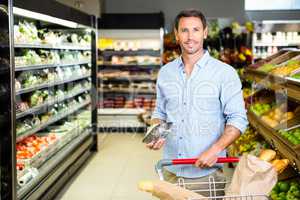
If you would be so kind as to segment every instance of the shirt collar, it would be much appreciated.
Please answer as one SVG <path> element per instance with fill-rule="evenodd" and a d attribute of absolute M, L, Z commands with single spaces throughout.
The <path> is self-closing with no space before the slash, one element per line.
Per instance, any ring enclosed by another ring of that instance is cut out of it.
<path fill-rule="evenodd" d="M 208 60 L 210 56 L 208 51 L 206 50 L 205 49 L 203 56 L 197 61 L 195 65 L 199 66 L 201 69 L 201 67 L 205 67 L 205 64 L 206 66 Z M 181 55 L 178 59 L 178 66 L 182 68 L 183 68 L 184 64 L 182 58 L 182 57 Z"/>

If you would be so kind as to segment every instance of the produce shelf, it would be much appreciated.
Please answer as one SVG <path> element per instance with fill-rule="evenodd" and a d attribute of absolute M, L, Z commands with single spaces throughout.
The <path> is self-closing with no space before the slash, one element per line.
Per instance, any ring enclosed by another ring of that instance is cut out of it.
<path fill-rule="evenodd" d="M 154 90 L 138 89 L 98 89 L 98 92 L 101 93 L 122 93 L 137 94 L 151 94 L 155 95 L 156 93 L 156 91 Z"/>
<path fill-rule="evenodd" d="M 16 114 L 16 119 L 17 119 L 21 118 L 30 114 L 34 114 L 38 112 L 44 111 L 45 112 L 47 111 L 48 107 L 60 102 L 61 102 L 74 97 L 85 92 L 90 90 L 90 88 L 85 88 L 87 89 L 83 89 L 71 94 L 65 96 L 65 97 L 54 100 L 48 101 L 42 104 L 43 105 L 36 106 L 27 110 L 23 112 L 19 113 Z"/>
<path fill-rule="evenodd" d="M 41 69 L 52 68 L 68 66 L 77 65 L 89 64 L 90 62 L 87 61 L 84 61 L 80 62 L 69 63 L 61 64 L 43 64 L 35 65 L 21 66 L 17 66 L 15 67 L 15 71 L 19 71 L 32 70 Z"/>
<path fill-rule="evenodd" d="M 160 50 L 143 49 L 139 49 L 141 50 L 132 51 L 132 50 L 125 51 L 119 50 L 121 51 L 112 50 L 108 50 L 100 51 L 100 55 L 105 56 L 135 56 L 142 55 L 155 56 L 160 57 L 161 52 L 160 51 Z"/>
<path fill-rule="evenodd" d="M 84 107 L 90 104 L 90 100 L 87 101 L 82 103 L 78 105 L 61 115 L 59 115 L 48 120 L 46 123 L 39 125 L 36 127 L 20 135 L 18 135 L 16 141 L 18 142 L 35 133 L 58 121 L 70 115 Z"/>
<path fill-rule="evenodd" d="M 19 90 L 16 91 L 16 95 L 18 95 L 31 92 L 39 89 L 48 88 L 53 86 L 60 85 L 66 83 L 72 82 L 78 80 L 88 78 L 92 76 L 90 75 L 84 75 L 86 76 L 75 77 L 75 78 L 59 81 L 54 81 L 50 83 L 43 84 L 36 86 L 32 87 Z"/>
<path fill-rule="evenodd" d="M 85 129 L 79 136 L 72 140 L 69 144 L 65 146 L 57 152 L 46 162 L 37 170 L 39 171 L 38 175 L 27 184 L 22 187 L 18 189 L 17 193 L 18 199 L 22 198 L 32 190 L 33 190 L 36 186 L 37 188 L 39 183 L 43 182 L 52 171 L 56 170 L 57 166 L 63 163 L 67 160 L 71 158 L 70 156 L 73 151 L 81 144 L 91 136 L 91 133 L 89 129 Z M 87 143 L 86 148 L 90 145 L 88 144 Z"/>
<path fill-rule="evenodd" d="M 135 76 L 119 77 L 112 77 L 108 78 L 106 77 L 102 78 L 98 76 L 99 79 L 103 81 L 113 81 L 117 82 L 124 81 L 128 82 L 133 81 L 153 81 L 155 82 L 156 80 L 157 79 L 149 76 Z"/>
<path fill-rule="evenodd" d="M 106 63 L 108 64 L 98 64 L 100 70 L 102 69 L 119 68 L 134 68 L 145 69 L 143 68 L 148 69 L 153 69 L 161 67 L 161 65 L 153 64 L 110 64 Z"/>
<path fill-rule="evenodd" d="M 261 85 L 266 88 L 280 92 L 284 93 L 293 100 L 296 101 L 300 101 L 300 80 L 298 79 L 293 78 L 289 77 L 282 77 L 276 76 L 263 72 L 254 69 L 246 68 L 244 74 L 245 78 L 252 80 L 254 80 L 257 84 Z"/>
<path fill-rule="evenodd" d="M 98 109 L 98 115 L 139 115 L 145 112 L 145 110 L 141 108 L 130 108 L 132 109 L 126 108 L 100 108 L 102 109 Z"/>
<path fill-rule="evenodd" d="M 18 43 L 13 46 L 16 48 L 26 48 L 43 49 L 54 49 L 77 50 L 91 50 L 91 47 L 87 46 L 81 46 L 69 44 L 61 45 L 44 44 L 18 44 Z"/>
<path fill-rule="evenodd" d="M 257 116 L 252 112 L 248 110 L 248 119 L 250 124 L 265 138 L 268 143 L 272 145 L 275 149 L 276 150 L 278 150 L 280 154 L 284 157 L 290 160 L 292 166 L 299 172 L 300 172 L 300 154 L 299 154 L 290 146 L 283 142 L 278 133 L 273 129 L 266 124 Z"/>

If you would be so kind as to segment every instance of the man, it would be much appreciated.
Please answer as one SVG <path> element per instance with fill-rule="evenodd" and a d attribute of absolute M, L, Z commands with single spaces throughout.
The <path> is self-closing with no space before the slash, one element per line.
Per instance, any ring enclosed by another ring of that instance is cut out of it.
<path fill-rule="evenodd" d="M 208 31 L 205 17 L 200 11 L 191 9 L 180 12 L 175 20 L 175 28 L 174 28 L 176 39 L 180 46 L 183 54 L 178 58 L 162 67 L 158 75 L 157 86 L 157 105 L 152 117 L 152 123 L 160 123 L 161 121 L 172 122 L 174 126 L 171 134 L 165 139 L 160 139 L 156 143 L 152 142 L 146 145 L 149 149 L 157 150 L 164 146 L 163 156 L 165 159 L 186 158 L 198 158 L 195 166 L 191 165 L 171 166 L 166 168 L 164 174 L 166 179 L 171 182 L 176 182 L 178 177 L 182 177 L 189 181 L 199 182 L 200 181 L 207 181 L 209 176 L 213 177 L 217 180 L 225 180 L 220 169 L 222 165 L 216 164 L 217 158 L 226 156 L 226 148 L 238 138 L 244 131 L 248 123 L 242 95 L 240 80 L 235 70 L 230 66 L 222 62 L 211 57 L 208 52 L 203 49 L 203 41 L 207 38 Z"/>

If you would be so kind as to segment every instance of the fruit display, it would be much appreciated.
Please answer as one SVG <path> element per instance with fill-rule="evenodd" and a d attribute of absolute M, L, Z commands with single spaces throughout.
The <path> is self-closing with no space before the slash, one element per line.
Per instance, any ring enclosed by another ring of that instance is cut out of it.
<path fill-rule="evenodd" d="M 258 62 L 254 64 L 250 65 L 250 67 L 266 73 L 271 73 L 271 74 L 284 77 L 290 74 L 295 70 L 299 68 L 299 52 L 295 51 L 292 51 L 282 50 L 277 53 L 273 55 L 268 57 L 265 59 Z"/>
<path fill-rule="evenodd" d="M 238 157 L 246 153 L 248 154 L 252 154 L 253 155 L 258 156 L 262 149 L 265 149 L 270 147 L 267 143 L 259 134 L 255 129 L 250 126 L 246 129 L 246 130 L 233 144 L 229 146 L 228 151 L 229 155 L 231 156 Z"/>
<path fill-rule="evenodd" d="M 266 103 L 256 103 L 250 106 L 250 111 L 251 111 L 257 115 L 257 116 L 261 116 L 263 113 L 267 112 L 272 108 L 272 104 Z"/>
<path fill-rule="evenodd" d="M 284 123 L 291 119 L 293 119 L 295 115 L 294 112 L 290 111 L 287 111 L 288 109 L 286 104 L 281 104 L 281 105 L 276 107 L 269 112 L 263 115 L 262 114 L 261 120 L 263 121 L 271 127 L 274 128 L 280 124 Z"/>
<path fill-rule="evenodd" d="M 91 36 L 88 34 L 84 34 L 80 35 L 76 33 L 64 33 L 61 31 L 55 31 L 46 29 L 42 29 L 38 30 L 36 26 L 33 22 L 29 22 L 25 20 L 21 21 L 19 21 L 17 25 L 14 25 L 14 40 L 16 44 L 41 44 L 62 45 L 67 45 L 74 44 L 72 45 L 90 46 L 91 42 Z"/>
<path fill-rule="evenodd" d="M 300 67 L 300 59 L 298 60 L 289 60 L 285 65 L 281 66 L 280 66 L 270 71 L 271 74 L 284 77 L 284 76 L 288 76 L 289 75 L 296 70 L 298 70 Z"/>
<path fill-rule="evenodd" d="M 274 64 L 265 64 L 263 65 L 257 69 L 259 71 L 266 72 L 266 73 L 271 71 L 272 70 L 276 68 L 276 65 Z"/>
<path fill-rule="evenodd" d="M 279 173 L 283 171 L 283 167 L 287 165 L 291 161 L 291 167 L 282 176 L 278 176 L 278 180 L 294 177 L 299 170 L 299 161 L 300 129 L 298 125 L 299 123 L 299 97 L 295 94 L 299 93 L 298 88 L 294 87 L 287 77 L 298 77 L 300 68 L 299 51 L 286 50 L 282 50 L 275 54 L 250 66 L 261 72 L 256 72 L 252 69 L 245 69 L 245 76 L 253 81 L 252 88 L 258 91 L 254 95 L 249 97 L 244 101 L 249 104 L 248 110 L 253 112 L 260 117 L 256 118 L 250 115 L 248 119 L 251 125 L 255 127 L 260 135 L 265 138 L 268 143 L 282 156 L 289 159 L 284 159 L 272 158 L 271 163 Z M 285 182 L 279 182 L 274 188 L 270 195 L 273 200 L 300 199 L 300 187 L 290 181 Z M 252 141 L 251 139 L 245 144 L 251 145 Z M 247 95 L 250 91 L 246 89 L 245 94 Z M 293 185 L 292 190 L 290 190 L 291 185 Z M 268 84 L 259 84 L 262 82 Z M 262 93 L 259 91 L 267 91 Z"/>
<path fill-rule="evenodd" d="M 270 196 L 272 199 L 273 200 L 299 200 L 300 198 L 300 187 L 299 180 L 293 180 L 291 181 L 279 181 L 272 190 L 270 194 Z"/>
<path fill-rule="evenodd" d="M 288 131 L 282 130 L 280 130 L 277 132 L 291 143 L 294 145 L 299 145 L 300 143 L 300 128 L 296 128 Z"/>

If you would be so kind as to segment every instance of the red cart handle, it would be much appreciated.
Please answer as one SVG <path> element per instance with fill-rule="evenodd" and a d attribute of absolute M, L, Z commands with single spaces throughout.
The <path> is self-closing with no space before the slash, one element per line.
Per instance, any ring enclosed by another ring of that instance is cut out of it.
<path fill-rule="evenodd" d="M 199 158 L 189 158 L 187 159 L 173 159 L 172 161 L 172 165 L 176 165 L 189 164 L 195 164 L 198 159 Z M 235 157 L 220 157 L 217 159 L 217 163 L 230 163 L 239 162 L 239 158 Z"/>

